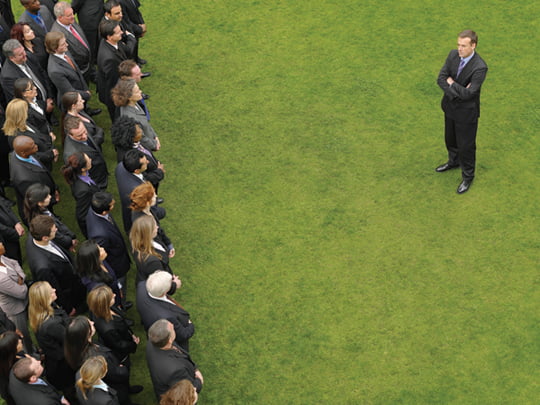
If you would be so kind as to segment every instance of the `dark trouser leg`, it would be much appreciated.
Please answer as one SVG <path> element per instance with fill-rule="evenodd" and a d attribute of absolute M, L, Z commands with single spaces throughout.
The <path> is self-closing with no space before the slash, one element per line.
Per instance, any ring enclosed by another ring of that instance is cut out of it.
<path fill-rule="evenodd" d="M 453 166 L 457 166 L 459 162 L 458 149 L 458 145 L 456 137 L 456 122 L 445 114 L 445 142 L 448 153 L 448 163 Z"/>
<path fill-rule="evenodd" d="M 462 171 L 462 179 L 466 181 L 472 181 L 475 175 L 476 138 L 478 121 L 463 123 L 456 122 L 457 145 L 459 152 L 459 161 Z"/>

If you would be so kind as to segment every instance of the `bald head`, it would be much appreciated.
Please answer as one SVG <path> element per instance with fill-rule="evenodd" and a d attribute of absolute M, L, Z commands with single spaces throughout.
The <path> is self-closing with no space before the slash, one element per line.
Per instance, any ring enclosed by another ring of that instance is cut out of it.
<path fill-rule="evenodd" d="M 33 154 L 37 151 L 37 146 L 32 138 L 25 136 L 21 135 L 14 138 L 13 143 L 13 148 L 16 154 L 23 158 L 27 158 Z"/>

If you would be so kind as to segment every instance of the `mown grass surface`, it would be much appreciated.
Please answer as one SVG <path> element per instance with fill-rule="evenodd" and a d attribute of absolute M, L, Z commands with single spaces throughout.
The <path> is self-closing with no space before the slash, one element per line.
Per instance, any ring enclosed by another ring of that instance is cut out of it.
<path fill-rule="evenodd" d="M 150 32 L 141 44 L 141 56 L 149 60 L 148 68 L 154 74 L 140 86 L 151 95 L 152 122 L 165 146 L 159 154 L 168 171 L 160 192 L 168 212 L 163 225 L 176 243 L 178 253 L 171 263 L 185 284 L 177 296 L 191 313 L 197 329 L 190 348 L 206 379 L 200 404 L 365 404 L 477 404 L 538 403 L 539 390 L 538 263 L 538 102 L 539 6 L 534 2 L 479 1 L 454 3 L 403 1 L 378 2 L 206 1 L 166 2 L 158 0 L 142 4 Z M 482 112 L 478 138 L 477 177 L 469 193 L 458 197 L 459 172 L 438 174 L 432 169 L 445 160 L 440 92 L 434 80 L 459 31 L 473 27 L 480 35 L 478 51 L 491 68 L 482 92 Z M 142 346 L 134 359 L 134 381 L 148 388 L 133 400 L 144 404 L 154 401 Z M 107 129 L 106 116 L 99 118 Z"/>

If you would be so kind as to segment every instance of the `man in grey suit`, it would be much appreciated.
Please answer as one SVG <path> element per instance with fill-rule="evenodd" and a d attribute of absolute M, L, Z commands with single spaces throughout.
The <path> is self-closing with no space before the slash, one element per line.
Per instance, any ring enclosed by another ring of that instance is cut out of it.
<path fill-rule="evenodd" d="M 82 121 L 79 117 L 73 116 L 66 116 L 64 123 L 64 128 L 66 136 L 65 139 L 63 157 L 65 164 L 67 160 L 74 152 L 83 152 L 91 158 L 92 162 L 92 166 L 90 170 L 90 176 L 101 190 L 106 190 L 108 182 L 108 172 L 105 159 L 99 145 L 96 140 L 92 139 Z"/>
<path fill-rule="evenodd" d="M 39 0 L 20 0 L 21 4 L 25 9 L 20 18 L 19 17 L 19 22 L 29 24 L 34 32 L 34 34 L 44 40 L 46 33 L 49 32 L 51 27 L 54 22 L 54 19 L 51 13 L 46 7 L 42 7 Z"/>
<path fill-rule="evenodd" d="M 157 399 L 179 381 L 183 379 L 188 379 L 196 389 L 197 393 L 201 391 L 204 380 L 202 375 L 196 364 L 192 360 L 187 352 L 177 345 L 175 341 L 176 334 L 172 323 L 165 319 L 161 319 L 154 322 L 148 331 L 148 340 L 146 348 L 146 357 L 148 366 Z"/>
<path fill-rule="evenodd" d="M 54 11 L 56 19 L 50 30 L 52 32 L 62 32 L 66 39 L 71 53 L 76 63 L 86 80 L 96 81 L 96 72 L 92 64 L 92 55 L 89 43 L 81 27 L 75 21 L 73 10 L 69 3 L 61 1 L 54 6 Z"/>
<path fill-rule="evenodd" d="M 436 168 L 437 173 L 444 172 L 454 168 L 461 167 L 462 175 L 462 181 L 457 190 L 458 195 L 468 191 L 474 178 L 475 170 L 476 137 L 480 112 L 480 90 L 487 73 L 488 67 L 481 57 L 475 52 L 478 39 L 477 34 L 471 30 L 464 30 L 458 36 L 458 48 L 450 52 L 439 74 L 437 82 L 444 94 L 441 105 L 445 115 L 445 141 L 448 154 L 448 161 Z"/>

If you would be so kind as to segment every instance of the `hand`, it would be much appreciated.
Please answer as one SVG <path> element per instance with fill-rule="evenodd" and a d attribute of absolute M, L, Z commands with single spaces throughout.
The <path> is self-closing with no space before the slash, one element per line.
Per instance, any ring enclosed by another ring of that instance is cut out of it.
<path fill-rule="evenodd" d="M 452 85 L 454 82 L 454 80 L 450 77 L 449 76 L 446 80 L 449 85 Z"/>
<path fill-rule="evenodd" d="M 179 276 L 173 275 L 172 281 L 176 284 L 177 289 L 181 288 L 182 283 L 180 279 L 177 277 Z"/>
<path fill-rule="evenodd" d="M 69 314 L 70 317 L 74 317 L 76 314 L 76 310 L 74 307 Z"/>
<path fill-rule="evenodd" d="M 25 230 L 21 223 L 16 223 L 18 224 L 15 224 L 14 228 L 17 232 L 19 236 L 23 236 L 25 234 Z"/>
<path fill-rule="evenodd" d="M 55 199 L 57 203 L 60 202 L 60 195 L 59 190 L 55 190 Z"/>
<path fill-rule="evenodd" d="M 54 162 L 57 162 L 59 154 L 58 150 L 56 149 L 52 149 L 54 158 L 53 157 Z"/>
<path fill-rule="evenodd" d="M 54 102 L 52 98 L 47 98 L 46 103 L 46 110 L 49 114 L 50 113 L 54 110 Z"/>
<path fill-rule="evenodd" d="M 164 174 L 165 172 L 164 165 L 160 162 L 158 160 L 157 167 L 157 168 L 161 170 Z"/>
<path fill-rule="evenodd" d="M 61 402 L 61 404 L 66 405 L 70 405 L 69 401 L 64 397 L 62 397 Z"/>
<path fill-rule="evenodd" d="M 202 384 L 204 384 L 204 380 L 202 375 L 201 372 L 197 369 L 195 372 L 195 377 L 199 379 L 200 380 Z"/>
<path fill-rule="evenodd" d="M 159 151 L 161 149 L 161 145 L 158 137 L 155 138 L 156 144 L 156 149 L 154 150 Z"/>
<path fill-rule="evenodd" d="M 175 255 L 175 250 L 173 247 L 169 252 L 169 258 L 173 258 Z"/>
<path fill-rule="evenodd" d="M 140 342 L 140 338 L 134 335 L 132 335 L 133 341 L 137 344 L 141 343 Z"/>
<path fill-rule="evenodd" d="M 471 87 L 471 83 L 469 83 L 466 87 L 467 89 Z"/>
<path fill-rule="evenodd" d="M 146 24 L 139 24 L 139 25 L 143 31 L 143 34 L 147 32 Z"/>
<path fill-rule="evenodd" d="M 52 140 L 52 142 L 55 142 L 56 138 L 56 135 L 52 132 L 49 133 L 49 134 Z"/>
<path fill-rule="evenodd" d="M 87 90 L 86 93 L 91 96 L 92 94 L 90 90 Z"/>
<path fill-rule="evenodd" d="M 72 252 L 75 252 L 75 249 L 78 243 L 78 241 L 79 240 L 76 239 L 72 240 L 72 246 L 68 249 Z"/>

